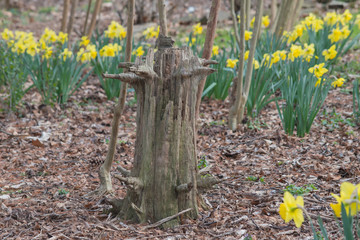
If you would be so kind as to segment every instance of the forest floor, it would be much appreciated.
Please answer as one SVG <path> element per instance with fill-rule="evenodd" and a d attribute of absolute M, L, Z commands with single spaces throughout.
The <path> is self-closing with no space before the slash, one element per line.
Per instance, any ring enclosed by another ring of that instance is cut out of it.
<path fill-rule="evenodd" d="M 228 101 L 204 100 L 201 107 L 201 114 L 198 126 L 198 158 L 211 167 L 210 174 L 224 180 L 202 195 L 209 209 L 200 209 L 199 219 L 186 221 L 174 229 L 144 229 L 148 224 L 135 224 L 118 219 L 104 213 L 110 206 L 105 204 L 104 198 L 116 197 L 121 198 L 126 195 L 126 186 L 113 179 L 114 194 L 96 198 L 89 198 L 85 195 L 99 186 L 98 171 L 99 165 L 105 158 L 109 139 L 114 101 L 107 100 L 98 80 L 93 76 L 79 89 L 66 106 L 61 107 L 57 105 L 53 107 L 42 105 L 40 96 L 34 89 L 25 96 L 23 107 L 16 114 L 0 113 L 0 239 L 312 239 L 312 232 L 307 220 L 299 230 L 293 223 L 285 224 L 278 212 L 285 188 L 296 194 L 303 193 L 306 207 L 314 221 L 320 214 L 332 239 L 342 239 L 329 203 L 336 201 L 329 193 L 339 194 L 340 184 L 345 181 L 359 184 L 360 168 L 360 129 L 352 119 L 352 108 L 351 79 L 359 77 L 359 69 L 350 72 L 347 63 L 359 59 L 359 50 L 351 52 L 339 62 L 337 74 L 348 80 L 342 88 L 332 89 L 317 117 L 309 134 L 302 138 L 285 135 L 274 103 L 267 106 L 256 120 L 250 119 L 235 132 L 229 130 L 226 124 L 229 106 Z M 120 165 L 131 170 L 134 152 L 136 104 L 131 92 L 121 121 L 117 149 L 112 172 Z"/>

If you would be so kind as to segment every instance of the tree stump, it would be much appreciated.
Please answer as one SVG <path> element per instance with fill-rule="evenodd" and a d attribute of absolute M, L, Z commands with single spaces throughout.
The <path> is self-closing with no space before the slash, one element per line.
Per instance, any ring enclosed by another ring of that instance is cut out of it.
<path fill-rule="evenodd" d="M 124 199 L 111 202 L 121 218 L 142 222 L 155 222 L 189 208 L 193 209 L 186 214 L 188 218 L 196 218 L 198 214 L 197 198 L 198 190 L 198 175 L 196 150 L 195 113 L 196 96 L 200 80 L 216 70 L 205 66 L 215 62 L 195 57 L 189 48 L 173 48 L 171 38 L 160 35 L 157 43 L 158 51 L 154 54 L 153 48 L 149 50 L 145 59 L 137 59 L 135 63 L 122 63 L 118 66 L 128 69 L 127 73 L 119 74 L 104 74 L 104 77 L 117 79 L 130 84 L 134 87 L 137 97 L 136 137 L 134 166 L 129 174 L 117 175 L 115 177 L 126 183 L 128 187 L 127 195 Z M 174 219 L 162 225 L 164 227 L 172 227 L 179 223 L 179 219 Z"/>

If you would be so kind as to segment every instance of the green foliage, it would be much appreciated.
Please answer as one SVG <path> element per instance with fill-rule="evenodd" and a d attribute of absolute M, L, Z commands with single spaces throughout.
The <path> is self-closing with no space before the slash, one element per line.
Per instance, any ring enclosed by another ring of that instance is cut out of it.
<path fill-rule="evenodd" d="M 291 193 L 293 195 L 297 195 L 297 196 L 306 194 L 315 190 L 317 190 L 317 188 L 312 184 L 307 184 L 302 187 L 298 187 L 294 185 L 290 184 L 292 185 L 289 185 L 283 190 L 284 192 L 287 191 Z"/>
<path fill-rule="evenodd" d="M 20 102 L 27 90 L 24 89 L 24 85 L 26 81 L 27 76 L 27 72 L 22 65 L 24 65 L 23 60 L 18 54 L 14 53 L 9 49 L 5 47 L 3 42 L 0 40 L 0 93 L 2 89 L 5 91 L 6 95 L 5 101 L 11 111 L 14 111 Z"/>
<path fill-rule="evenodd" d="M 309 133 L 313 122 L 323 103 L 328 93 L 330 86 L 330 82 L 322 80 L 316 87 L 315 85 L 317 80 L 313 74 L 308 71 L 309 68 L 315 64 L 313 62 L 310 66 L 305 60 L 299 59 L 295 59 L 294 64 L 282 64 L 283 73 L 282 74 L 283 78 L 288 77 L 280 86 L 281 98 L 283 101 L 280 105 L 278 99 L 276 102 L 277 109 L 284 129 L 287 134 L 292 135 L 296 126 L 297 135 L 300 137 L 304 137 L 306 133 Z"/>
<path fill-rule="evenodd" d="M 336 129 L 340 128 L 340 124 L 347 125 L 353 127 L 355 127 L 356 124 L 354 123 L 353 119 L 349 118 L 343 118 L 341 115 L 341 114 L 335 112 L 335 108 L 331 113 L 327 113 L 325 109 L 323 115 L 324 115 L 326 119 L 324 119 L 321 121 L 322 125 L 326 126 L 328 131 L 333 131 Z"/>
<path fill-rule="evenodd" d="M 202 169 L 206 167 L 208 164 L 206 160 L 205 156 L 203 156 L 199 159 L 198 164 L 198 169 Z"/>
<path fill-rule="evenodd" d="M 61 195 L 66 195 L 70 192 L 68 190 L 64 189 L 62 189 L 62 188 L 58 190 L 58 194 Z"/>
<path fill-rule="evenodd" d="M 265 178 L 264 177 L 250 176 L 249 176 L 245 178 L 247 179 L 245 180 L 250 181 L 257 182 L 258 181 L 262 183 L 265 183 Z"/>

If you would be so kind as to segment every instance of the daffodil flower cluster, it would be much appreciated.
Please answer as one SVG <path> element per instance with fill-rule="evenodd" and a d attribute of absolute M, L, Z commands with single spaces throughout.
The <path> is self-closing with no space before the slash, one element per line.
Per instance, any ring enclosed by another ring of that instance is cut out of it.
<path fill-rule="evenodd" d="M 115 55 L 119 54 L 119 53 L 122 49 L 122 47 L 116 43 L 115 44 L 111 44 L 111 43 L 107 45 L 106 45 L 102 48 L 101 49 L 99 53 L 101 57 L 115 57 Z"/>

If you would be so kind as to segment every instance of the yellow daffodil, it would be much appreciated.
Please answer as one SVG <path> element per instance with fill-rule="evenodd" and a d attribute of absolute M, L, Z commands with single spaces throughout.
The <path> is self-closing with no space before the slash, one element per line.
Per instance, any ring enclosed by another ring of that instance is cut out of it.
<path fill-rule="evenodd" d="M 360 188 L 360 184 L 356 185 L 356 186 L 348 182 L 343 182 L 340 187 L 340 198 L 338 195 L 332 194 L 333 197 L 337 200 L 337 204 L 335 204 L 331 203 L 330 205 L 334 212 L 337 217 L 341 217 L 341 203 L 343 203 L 345 207 L 346 212 L 349 216 L 349 212 L 351 211 L 351 216 L 355 216 L 360 208 L 359 201 Z"/>
<path fill-rule="evenodd" d="M 105 45 L 100 51 L 100 56 L 109 57 L 114 57 L 118 52 L 119 51 L 121 50 L 121 46 L 119 46 L 116 44 L 107 44 L 109 45 Z"/>
<path fill-rule="evenodd" d="M 53 47 L 46 47 L 45 50 L 44 55 L 43 53 L 42 59 L 45 59 L 43 58 L 48 59 L 52 56 L 53 51 L 52 48 Z"/>
<path fill-rule="evenodd" d="M 324 21 L 320 19 L 316 19 L 312 22 L 311 26 L 313 31 L 314 30 L 316 32 L 317 32 L 322 29 L 323 29 L 324 22 L 322 22 Z"/>
<path fill-rule="evenodd" d="M 322 81 L 324 84 L 325 80 L 326 79 L 318 78 L 316 84 L 315 82 L 315 87 L 321 86 L 320 85 Z"/>
<path fill-rule="evenodd" d="M 253 28 L 254 27 L 255 17 L 253 17 L 250 23 L 250 27 Z"/>
<path fill-rule="evenodd" d="M 91 59 L 95 59 L 97 55 L 96 46 L 93 44 L 89 44 L 88 46 L 87 44 L 86 50 L 89 52 L 90 56 Z"/>
<path fill-rule="evenodd" d="M 36 53 L 40 52 L 39 51 L 38 47 L 35 41 L 34 41 L 30 43 L 29 43 L 26 48 L 26 50 L 27 54 L 28 54 L 33 57 L 37 54 Z"/>
<path fill-rule="evenodd" d="M 213 56 L 217 56 L 219 53 L 219 46 L 214 45 L 212 49 L 212 54 Z"/>
<path fill-rule="evenodd" d="M 11 50 L 13 51 L 11 52 L 16 52 L 18 54 L 22 54 L 26 51 L 26 47 L 23 42 L 24 41 L 19 41 L 15 42 Z"/>
<path fill-rule="evenodd" d="M 191 43 L 190 40 L 190 39 L 188 36 L 187 38 L 186 36 L 185 41 L 190 47 L 196 42 L 196 38 L 191 38 Z"/>
<path fill-rule="evenodd" d="M 257 70 L 259 67 L 260 66 L 258 61 L 254 59 L 253 60 L 254 69 Z"/>
<path fill-rule="evenodd" d="M 244 59 L 245 61 L 248 60 L 249 52 L 249 50 L 247 50 L 246 52 L 245 50 Z"/>
<path fill-rule="evenodd" d="M 296 45 L 292 45 L 290 48 L 290 53 L 288 55 L 288 59 L 289 59 L 293 62 L 294 60 L 302 55 L 303 51 L 301 46 Z"/>
<path fill-rule="evenodd" d="M 342 31 L 338 28 L 334 28 L 334 30 L 333 28 L 331 34 L 329 34 L 328 39 L 332 40 L 331 41 L 331 43 L 336 42 L 337 42 L 342 39 L 343 35 Z"/>
<path fill-rule="evenodd" d="M 124 27 L 120 24 L 114 21 L 112 21 L 110 25 L 109 25 L 107 30 L 105 30 L 105 36 L 111 39 L 118 38 L 121 40 L 122 39 L 126 37 L 126 31 Z"/>
<path fill-rule="evenodd" d="M 263 55 L 263 60 L 262 60 L 264 65 L 267 65 L 269 63 L 270 59 L 270 55 L 266 53 Z"/>
<path fill-rule="evenodd" d="M 300 24 L 299 24 L 295 26 L 295 30 L 294 31 L 296 32 L 296 36 L 294 40 L 295 42 L 296 38 L 303 36 L 301 35 L 303 35 L 303 31 L 307 29 L 306 28 L 304 25 Z"/>
<path fill-rule="evenodd" d="M 309 61 L 313 58 L 315 50 L 314 45 L 314 44 L 307 45 L 309 44 L 305 43 L 304 45 L 304 49 L 303 50 L 302 55 L 307 62 L 311 62 Z"/>
<path fill-rule="evenodd" d="M 309 16 L 308 16 L 302 21 L 304 25 L 308 26 L 309 28 L 312 24 L 317 18 L 314 14 L 310 13 Z"/>
<path fill-rule="evenodd" d="M 341 30 L 341 35 L 342 33 L 341 39 L 346 39 L 350 34 L 350 29 L 349 31 L 348 26 L 344 26 Z"/>
<path fill-rule="evenodd" d="M 262 25 L 265 29 L 266 28 L 269 26 L 270 22 L 269 16 L 265 15 L 267 16 L 263 16 L 262 19 Z"/>
<path fill-rule="evenodd" d="M 304 203 L 303 198 L 299 195 L 295 200 L 294 196 L 290 193 L 286 191 L 284 194 L 284 202 L 280 204 L 279 213 L 283 220 L 287 223 L 291 221 L 293 219 L 297 228 L 300 228 L 304 220 L 302 207 L 303 208 L 304 207 Z"/>
<path fill-rule="evenodd" d="M 68 34 L 67 33 L 59 32 L 58 37 L 58 41 L 62 43 L 63 45 L 67 40 L 68 42 Z"/>
<path fill-rule="evenodd" d="M 62 56 L 63 61 L 66 61 L 66 59 L 71 57 L 73 53 L 71 52 L 73 51 L 69 51 L 68 47 L 67 49 L 66 47 L 60 55 L 60 59 Z"/>
<path fill-rule="evenodd" d="M 150 27 L 146 29 L 143 33 L 143 34 L 145 37 L 145 39 L 158 38 L 160 28 L 159 30 L 159 26 L 158 25 L 157 30 L 155 30 L 155 27 Z"/>
<path fill-rule="evenodd" d="M 328 69 L 324 68 L 325 63 L 320 63 L 322 64 L 315 65 L 315 66 L 308 69 L 309 72 L 312 73 L 318 78 L 322 77 L 327 71 L 328 73 Z"/>
<path fill-rule="evenodd" d="M 347 8 L 341 16 L 343 20 L 343 21 L 345 24 L 349 22 L 352 18 L 353 17 L 349 10 Z"/>
<path fill-rule="evenodd" d="M 335 13 L 337 12 L 327 12 L 326 17 L 325 15 L 324 20 L 327 24 L 328 25 L 332 26 L 332 25 L 336 24 L 339 20 L 339 18 L 337 14 Z"/>
<path fill-rule="evenodd" d="M 90 41 L 87 36 L 83 36 L 81 39 L 80 46 L 82 46 L 86 47 L 90 42 Z"/>
<path fill-rule="evenodd" d="M 252 32 L 250 31 L 245 30 L 245 40 L 247 41 L 251 39 L 252 37 Z"/>
<path fill-rule="evenodd" d="M 4 41 L 9 41 L 9 40 L 14 38 L 14 35 L 12 31 L 11 31 L 7 28 L 5 28 L 3 32 L 1 34 L 2 39 L 6 40 Z"/>
<path fill-rule="evenodd" d="M 359 29 L 360 27 L 360 15 L 357 15 L 356 18 L 355 23 L 358 27 Z"/>
<path fill-rule="evenodd" d="M 46 28 L 45 28 L 44 32 L 41 37 L 45 42 L 50 43 L 56 42 L 58 37 L 54 31 L 50 29 Z"/>
<path fill-rule="evenodd" d="M 338 79 L 332 82 L 331 84 L 334 88 L 339 87 L 341 87 L 345 81 L 345 79 L 343 78 L 338 78 Z"/>
<path fill-rule="evenodd" d="M 145 52 L 143 49 L 143 46 L 139 46 L 136 50 L 134 50 L 132 54 L 138 56 L 138 57 L 142 56 Z"/>
<path fill-rule="evenodd" d="M 235 67 L 238 61 L 238 59 L 227 59 L 226 66 L 226 67 L 233 68 Z"/>
<path fill-rule="evenodd" d="M 194 35 L 198 35 L 202 34 L 203 28 L 200 23 L 197 24 L 193 26 L 193 31 Z"/>
<path fill-rule="evenodd" d="M 328 49 L 323 50 L 322 55 L 325 56 L 325 61 L 330 60 L 335 58 L 337 54 L 336 47 L 335 43 L 334 45 L 333 45 Z"/>
<path fill-rule="evenodd" d="M 274 64 L 280 61 L 281 58 L 280 57 L 279 52 L 274 52 L 271 56 L 270 66 L 269 67 L 271 68 L 273 64 Z"/>

